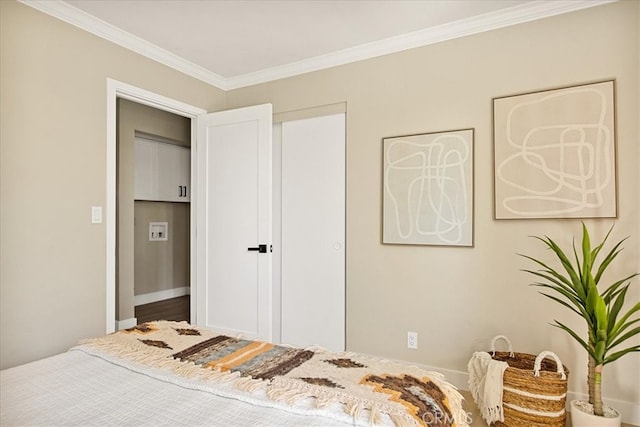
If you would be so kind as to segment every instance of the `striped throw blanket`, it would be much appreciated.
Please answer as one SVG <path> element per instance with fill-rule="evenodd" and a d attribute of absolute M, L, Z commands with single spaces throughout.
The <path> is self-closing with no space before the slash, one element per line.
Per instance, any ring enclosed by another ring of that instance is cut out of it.
<path fill-rule="evenodd" d="M 160 321 L 147 323 L 99 338 L 84 341 L 76 348 L 114 361 L 124 360 L 128 365 L 147 367 L 168 376 L 173 376 L 202 383 L 231 387 L 252 403 L 261 395 L 263 402 L 278 402 L 278 407 L 293 405 L 302 400 L 310 399 L 315 409 L 337 404 L 356 421 L 364 418 L 371 424 L 387 423 L 402 426 L 467 426 L 466 415 L 462 409 L 462 396 L 440 374 L 426 371 L 414 366 L 353 353 L 334 353 L 319 348 L 305 349 L 222 335 L 208 329 L 179 322 Z"/>

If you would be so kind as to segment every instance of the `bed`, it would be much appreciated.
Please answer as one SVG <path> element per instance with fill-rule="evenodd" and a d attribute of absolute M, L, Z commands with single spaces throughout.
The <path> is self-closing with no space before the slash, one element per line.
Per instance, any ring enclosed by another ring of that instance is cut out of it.
<path fill-rule="evenodd" d="M 0 424 L 4 426 L 69 425 L 118 426 L 335 426 L 358 425 L 409 426 L 467 426 L 461 395 L 441 374 L 426 371 L 415 366 L 350 352 L 333 353 L 320 348 L 298 348 L 229 336 L 183 322 L 158 321 L 143 324 L 102 337 L 86 340 L 62 354 L 1 371 L 0 376 Z"/>

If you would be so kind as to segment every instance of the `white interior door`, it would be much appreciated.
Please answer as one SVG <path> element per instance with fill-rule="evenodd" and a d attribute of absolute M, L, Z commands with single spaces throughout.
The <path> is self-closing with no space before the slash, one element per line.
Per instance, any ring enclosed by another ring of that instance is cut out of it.
<path fill-rule="evenodd" d="M 204 115 L 197 118 L 196 171 L 197 189 L 196 223 L 197 253 L 196 257 L 197 287 L 196 323 L 230 334 L 242 334 L 249 338 L 272 339 L 272 293 L 271 242 L 272 124 L 272 105 L 268 104 Z M 263 244 L 267 252 L 255 250 Z"/>
<path fill-rule="evenodd" d="M 281 336 L 281 342 L 299 346 L 319 345 L 334 351 L 343 351 L 345 346 L 345 114 L 332 115 L 282 123 L 281 130 Z"/>

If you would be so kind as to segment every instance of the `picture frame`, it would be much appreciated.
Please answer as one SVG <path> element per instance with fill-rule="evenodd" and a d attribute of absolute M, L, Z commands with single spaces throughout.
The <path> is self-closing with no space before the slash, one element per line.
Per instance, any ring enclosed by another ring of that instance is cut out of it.
<path fill-rule="evenodd" d="M 493 98 L 494 182 L 494 214 L 497 219 L 617 218 L 617 193 L 615 107 L 615 79 L 597 82 L 502 97 Z"/>
<path fill-rule="evenodd" d="M 473 246 L 474 128 L 463 129 L 383 138 L 382 244 L 460 246 Z"/>

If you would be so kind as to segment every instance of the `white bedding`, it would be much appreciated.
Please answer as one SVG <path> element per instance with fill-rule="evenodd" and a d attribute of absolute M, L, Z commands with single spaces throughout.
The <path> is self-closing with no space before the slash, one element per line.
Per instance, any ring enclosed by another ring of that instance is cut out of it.
<path fill-rule="evenodd" d="M 340 411 L 319 410 L 316 415 L 304 415 L 278 409 L 258 406 L 199 390 L 185 388 L 114 364 L 101 358 L 75 349 L 65 353 L 9 369 L 0 372 L 0 425 L 5 426 L 219 426 L 338 426 L 353 425 L 353 419 Z"/>
<path fill-rule="evenodd" d="M 5 426 L 264 426 L 391 426 L 431 426 L 468 427 L 460 393 L 440 374 L 407 364 L 361 354 L 346 352 L 335 353 L 320 348 L 306 349 L 229 336 L 184 322 L 157 321 L 144 324 L 101 337 L 85 340 L 65 353 L 0 372 L 0 425 Z"/>

